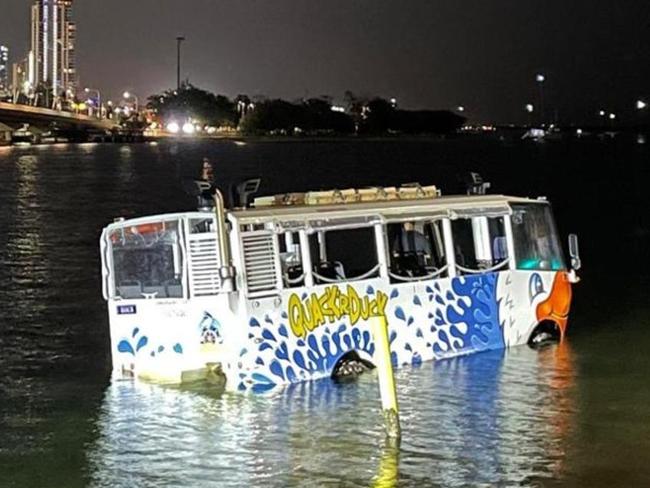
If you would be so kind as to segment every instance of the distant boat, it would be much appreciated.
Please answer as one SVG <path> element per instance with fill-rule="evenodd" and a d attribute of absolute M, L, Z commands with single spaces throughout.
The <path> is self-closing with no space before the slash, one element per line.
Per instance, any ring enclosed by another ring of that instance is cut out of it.
<path fill-rule="evenodd" d="M 523 140 L 529 139 L 537 142 L 541 141 L 545 138 L 547 134 L 544 129 L 536 128 L 531 128 L 525 132 L 521 138 Z"/>
<path fill-rule="evenodd" d="M 11 140 L 12 144 L 32 144 L 36 142 L 36 137 L 34 133 L 29 129 L 29 124 L 24 124 L 21 128 L 14 131 L 11 136 Z"/>

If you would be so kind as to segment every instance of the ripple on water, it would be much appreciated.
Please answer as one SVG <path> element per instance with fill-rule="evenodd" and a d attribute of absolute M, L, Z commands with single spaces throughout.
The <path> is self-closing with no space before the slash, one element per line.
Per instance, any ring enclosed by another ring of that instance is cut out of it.
<path fill-rule="evenodd" d="M 154 486 L 160 483 L 190 486 L 289 486 L 336 485 L 344 480 L 347 486 L 366 486 L 377 480 L 396 478 L 405 486 L 431 485 L 456 486 L 520 482 L 532 476 L 557 478 L 562 475 L 562 450 L 566 448 L 570 432 L 557 427 L 571 423 L 572 383 L 567 383 L 561 391 L 547 385 L 557 374 L 550 351 L 546 354 L 521 348 L 506 355 L 501 351 L 397 370 L 403 439 L 399 453 L 389 451 L 384 443 L 374 371 L 354 383 L 339 384 L 326 380 L 293 387 L 265 397 L 224 394 L 216 395 L 205 385 L 205 393 L 123 382 L 111 385 L 106 393 L 97 426 L 100 435 L 88 451 L 94 486 Z M 566 403 L 558 403 L 558 394 Z"/>

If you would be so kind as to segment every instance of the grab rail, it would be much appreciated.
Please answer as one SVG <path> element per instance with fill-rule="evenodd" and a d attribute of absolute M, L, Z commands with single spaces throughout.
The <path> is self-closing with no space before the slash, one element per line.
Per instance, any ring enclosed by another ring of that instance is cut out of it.
<path fill-rule="evenodd" d="M 495 271 L 500 269 L 504 267 L 509 263 L 509 259 L 507 259 L 489 268 L 483 269 L 477 269 L 467 268 L 460 265 L 456 263 L 456 268 L 460 271 L 470 274 L 476 274 L 487 273 Z"/>
<path fill-rule="evenodd" d="M 399 275 L 390 271 L 388 272 L 389 276 L 397 280 L 406 282 L 410 282 L 421 281 L 435 278 L 439 276 L 443 273 L 448 270 L 448 264 L 430 274 L 420 276 L 412 277 L 405 276 Z"/>
<path fill-rule="evenodd" d="M 361 275 L 354 277 L 344 277 L 340 279 L 334 279 L 325 277 L 321 275 L 314 271 L 313 272 L 313 276 L 322 281 L 326 283 L 332 283 L 330 284 L 339 283 L 345 281 L 357 281 L 365 279 L 370 277 L 376 273 L 380 270 L 380 264 L 376 264 L 372 269 L 365 273 Z"/>
<path fill-rule="evenodd" d="M 297 277 L 292 279 L 288 277 L 288 274 L 283 274 L 283 278 L 286 284 L 290 285 L 297 284 L 304 280 L 305 276 L 305 273 L 303 273 Z"/>
<path fill-rule="evenodd" d="M 447 264 L 431 273 L 425 275 L 410 277 L 397 274 L 389 270 L 387 275 L 396 280 L 406 282 L 411 282 L 422 281 L 437 278 L 449 269 L 449 265 Z M 357 281 L 369 278 L 380 270 L 380 265 L 378 264 L 369 271 L 361 275 L 354 277 L 344 277 L 336 279 L 326 277 L 314 271 L 312 273 L 315 278 L 325 283 L 333 284 L 345 281 Z M 505 260 L 489 268 L 483 269 L 477 269 L 467 268 L 458 264 L 455 265 L 456 269 L 465 273 L 472 274 L 489 273 L 503 268 L 508 264 L 509 260 Z M 295 278 L 289 278 L 287 274 L 283 274 L 283 279 L 286 284 L 291 285 L 297 284 L 305 279 L 305 273 L 303 273 Z"/>

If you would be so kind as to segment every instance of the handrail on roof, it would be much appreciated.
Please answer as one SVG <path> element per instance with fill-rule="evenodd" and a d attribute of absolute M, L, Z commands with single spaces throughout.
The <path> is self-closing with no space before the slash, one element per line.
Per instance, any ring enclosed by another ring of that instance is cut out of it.
<path fill-rule="evenodd" d="M 437 198 L 441 196 L 441 192 L 435 185 L 423 186 L 418 183 L 412 183 L 396 187 L 380 187 L 340 189 L 321 191 L 314 191 L 303 193 L 286 193 L 263 197 L 259 197 L 254 200 L 253 207 L 258 208 L 299 205 L 303 206 L 333 204 L 342 204 L 396 200 L 408 200 Z"/>

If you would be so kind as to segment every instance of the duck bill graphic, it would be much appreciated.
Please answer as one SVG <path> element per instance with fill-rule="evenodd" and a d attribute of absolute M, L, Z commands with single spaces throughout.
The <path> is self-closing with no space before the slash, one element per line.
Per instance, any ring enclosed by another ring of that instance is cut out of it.
<path fill-rule="evenodd" d="M 564 338 L 566 329 L 572 294 L 570 278 L 566 272 L 559 272 L 555 276 L 551 291 L 548 297 L 536 307 L 536 316 L 538 323 L 547 320 L 556 323 L 560 329 L 561 339 Z"/>

